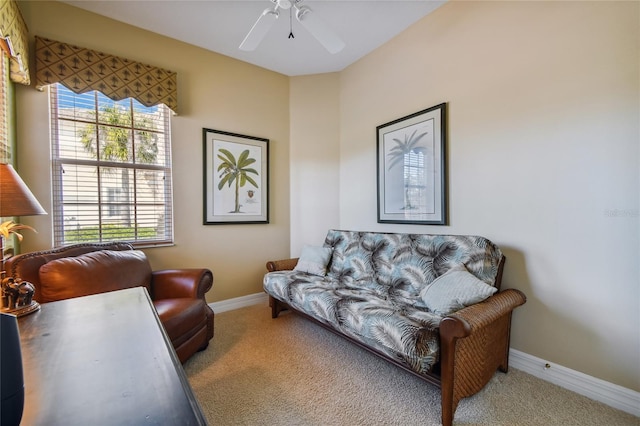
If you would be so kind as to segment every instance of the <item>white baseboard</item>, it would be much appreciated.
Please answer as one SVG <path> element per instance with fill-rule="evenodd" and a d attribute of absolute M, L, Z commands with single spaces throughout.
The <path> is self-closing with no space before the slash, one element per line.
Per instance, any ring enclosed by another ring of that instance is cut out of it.
<path fill-rule="evenodd" d="M 264 303 L 266 306 L 268 303 L 268 297 L 266 293 L 258 293 L 249 295 L 225 300 L 218 302 L 208 303 L 215 313 L 219 313 L 223 312 L 237 309 L 245 307 Z"/>
<path fill-rule="evenodd" d="M 536 357 L 514 349 L 510 349 L 509 365 L 534 376 L 615 408 L 640 417 L 640 393 L 559 365 L 551 363 Z"/>
<path fill-rule="evenodd" d="M 516 368 L 534 376 L 615 408 L 640 417 L 640 393 L 570 369 L 544 360 L 514 349 L 510 349 L 510 358 L 509 363 L 510 367 Z M 263 292 L 226 300 L 209 304 L 215 313 L 219 313 L 258 304 L 268 304 L 268 296 Z"/>

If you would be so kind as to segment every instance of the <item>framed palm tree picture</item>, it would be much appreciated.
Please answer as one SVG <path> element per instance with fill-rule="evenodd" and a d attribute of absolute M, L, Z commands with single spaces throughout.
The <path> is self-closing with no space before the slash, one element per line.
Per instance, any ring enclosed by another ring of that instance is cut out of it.
<path fill-rule="evenodd" d="M 203 128 L 203 150 L 204 204 L 203 221 L 204 225 L 219 224 L 244 223 L 269 223 L 268 170 L 268 139 L 249 136 Z"/>
<path fill-rule="evenodd" d="M 384 124 L 377 127 L 377 201 L 378 223 L 394 223 L 440 225 L 447 225 L 446 151 L 446 104 L 443 103 Z"/>

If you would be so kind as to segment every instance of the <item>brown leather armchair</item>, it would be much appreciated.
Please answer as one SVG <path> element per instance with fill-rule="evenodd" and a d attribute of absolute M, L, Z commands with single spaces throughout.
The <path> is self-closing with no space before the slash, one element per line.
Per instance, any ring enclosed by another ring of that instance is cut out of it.
<path fill-rule="evenodd" d="M 152 271 L 145 254 L 126 243 L 106 243 L 102 244 L 80 244 L 14 256 L 6 261 L 5 268 L 8 276 L 32 283 L 35 287 L 34 300 L 42 303 L 133 287 L 144 286 L 149 293 L 162 324 L 174 347 L 179 358 L 183 363 L 196 352 L 206 349 L 214 331 L 214 313 L 205 301 L 205 293 L 211 289 L 213 284 L 213 273 L 207 269 L 183 269 Z"/>

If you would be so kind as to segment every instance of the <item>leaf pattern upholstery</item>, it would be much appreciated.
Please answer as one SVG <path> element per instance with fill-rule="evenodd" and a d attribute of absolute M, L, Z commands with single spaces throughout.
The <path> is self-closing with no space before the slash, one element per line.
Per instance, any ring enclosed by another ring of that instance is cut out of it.
<path fill-rule="evenodd" d="M 334 249 L 327 276 L 322 277 L 294 271 L 278 271 L 265 274 L 264 289 L 268 294 L 321 321 L 349 336 L 393 358 L 419 373 L 430 372 L 439 359 L 439 323 L 443 318 L 427 309 L 419 296 L 420 292 L 437 278 L 457 265 L 464 264 L 468 271 L 489 285 L 494 285 L 502 255 L 498 247 L 484 237 L 471 236 L 384 233 L 330 230 L 323 245 Z"/>

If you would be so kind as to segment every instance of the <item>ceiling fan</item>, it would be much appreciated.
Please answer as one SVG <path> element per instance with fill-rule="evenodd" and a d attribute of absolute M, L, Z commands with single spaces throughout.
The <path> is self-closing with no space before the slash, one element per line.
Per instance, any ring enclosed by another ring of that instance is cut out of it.
<path fill-rule="evenodd" d="M 299 5 L 305 0 L 268 0 L 275 5 L 264 10 L 239 47 L 242 51 L 254 51 L 266 35 L 279 16 L 279 10 L 289 10 L 293 7 L 297 19 L 307 31 L 313 35 L 330 53 L 334 54 L 342 50 L 346 44 L 333 32 L 329 29 L 322 20 L 317 17 L 309 7 Z M 290 37 L 294 37 L 291 33 Z"/>

